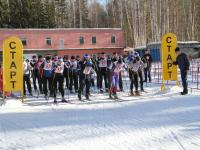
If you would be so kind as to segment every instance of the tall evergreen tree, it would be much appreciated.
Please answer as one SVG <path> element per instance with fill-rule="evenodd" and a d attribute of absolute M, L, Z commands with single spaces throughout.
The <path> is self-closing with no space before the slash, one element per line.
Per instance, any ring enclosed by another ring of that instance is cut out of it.
<path fill-rule="evenodd" d="M 48 28 L 52 28 L 56 27 L 55 18 L 55 6 L 53 1 L 46 0 L 46 1 L 44 5 L 47 13 L 48 27 Z"/>
<path fill-rule="evenodd" d="M 1 13 L 0 18 L 0 28 L 7 27 L 8 27 L 9 23 L 9 16 L 8 12 L 9 8 L 8 10 L 8 4 L 6 0 L 0 0 L 0 15 Z"/>
<path fill-rule="evenodd" d="M 31 4 L 31 0 L 21 0 L 21 5 L 20 14 L 21 20 L 20 18 L 21 23 L 21 27 L 23 28 L 27 28 L 31 27 L 30 24 L 30 19 L 31 13 L 30 12 Z"/>
<path fill-rule="evenodd" d="M 56 1 L 55 2 L 55 15 L 57 27 L 62 28 L 67 26 L 67 19 L 66 21 L 67 15 L 67 2 L 64 0 L 58 0 Z"/>
<path fill-rule="evenodd" d="M 38 18 L 39 26 L 37 27 L 42 28 L 49 28 L 48 21 L 48 7 L 45 7 L 45 5 L 44 1 L 43 1 L 40 6 L 39 9 Z"/>
<path fill-rule="evenodd" d="M 22 7 L 21 2 L 20 0 L 9 0 L 9 27 L 14 28 L 22 28 L 21 17 L 21 11 Z"/>
<path fill-rule="evenodd" d="M 75 0 L 76 8 L 76 27 L 80 28 L 84 28 L 91 27 L 89 26 L 90 22 L 88 18 L 88 7 L 87 3 L 88 4 L 87 0 Z"/>

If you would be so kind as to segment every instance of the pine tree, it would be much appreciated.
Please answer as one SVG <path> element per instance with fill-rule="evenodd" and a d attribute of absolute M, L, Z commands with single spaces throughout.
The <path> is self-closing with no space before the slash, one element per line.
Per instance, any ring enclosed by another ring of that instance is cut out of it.
<path fill-rule="evenodd" d="M 48 7 L 45 7 L 45 2 L 43 1 L 40 6 L 39 9 L 40 10 L 38 15 L 39 19 L 38 17 L 39 21 L 38 19 L 39 25 L 38 27 L 41 28 L 48 28 L 49 27 L 48 22 Z"/>
<path fill-rule="evenodd" d="M 21 17 L 21 11 L 22 7 L 21 2 L 20 0 L 9 0 L 9 27 L 14 28 L 22 28 Z"/>
<path fill-rule="evenodd" d="M 55 9 L 56 7 L 55 11 L 55 15 L 56 23 L 57 27 L 62 28 L 66 27 L 67 25 L 67 2 L 64 0 L 58 0 L 56 1 L 55 2 Z"/>
<path fill-rule="evenodd" d="M 0 3 L 0 15 L 1 13 L 0 18 L 0 28 L 7 27 L 8 27 L 9 23 L 9 19 L 8 8 L 8 4 L 6 0 L 1 0 Z"/>
<path fill-rule="evenodd" d="M 54 28 L 56 26 L 55 21 L 55 7 L 54 2 L 47 0 L 46 0 L 45 4 L 45 8 L 47 12 L 47 14 L 48 20 L 47 18 L 48 22 L 48 27 L 50 28 Z"/>
<path fill-rule="evenodd" d="M 49 20 L 48 7 L 48 3 L 47 1 L 35 0 L 31 0 L 30 13 L 31 14 L 30 17 L 29 21 L 30 27 L 35 28 L 48 28 L 49 26 Z"/>
<path fill-rule="evenodd" d="M 30 15 L 31 17 L 30 10 L 31 0 L 21 0 L 21 5 L 20 14 L 21 20 L 20 18 L 21 23 L 21 27 L 24 28 L 29 28 L 30 26 Z"/>
<path fill-rule="evenodd" d="M 76 14 L 76 27 L 81 28 L 85 28 L 89 27 L 90 21 L 89 23 L 88 14 L 88 8 L 87 4 L 88 4 L 87 0 L 75 0 Z"/>
<path fill-rule="evenodd" d="M 29 20 L 29 27 L 34 28 L 38 28 L 39 26 L 39 19 L 40 9 L 41 1 L 39 0 L 31 0 L 30 9 L 30 15 L 31 13 Z"/>

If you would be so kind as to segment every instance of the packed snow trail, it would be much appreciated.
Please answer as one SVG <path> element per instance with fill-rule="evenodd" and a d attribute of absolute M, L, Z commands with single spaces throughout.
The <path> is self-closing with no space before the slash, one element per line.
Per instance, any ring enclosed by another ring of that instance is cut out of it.
<path fill-rule="evenodd" d="M 43 98 L 39 99 L 32 98 L 28 99 L 25 104 L 21 104 L 18 100 L 7 100 L 7 104 L 0 107 L 0 150 L 67 150 L 65 149 L 73 150 L 148 150 L 200 150 L 200 97 L 199 91 L 193 93 L 185 96 L 181 96 L 176 93 L 180 91 L 180 88 L 174 87 L 168 89 L 165 93 L 159 92 L 159 87 L 152 87 L 146 88 L 147 92 L 140 97 L 128 97 L 126 93 L 122 93 L 118 96 L 123 99 L 123 102 L 115 102 L 112 100 L 107 99 L 106 95 L 97 94 L 91 97 L 91 101 L 82 103 L 77 101 L 75 95 L 70 97 L 73 104 L 64 104 L 52 105 L 53 99 L 50 99 L 48 103 Z"/>

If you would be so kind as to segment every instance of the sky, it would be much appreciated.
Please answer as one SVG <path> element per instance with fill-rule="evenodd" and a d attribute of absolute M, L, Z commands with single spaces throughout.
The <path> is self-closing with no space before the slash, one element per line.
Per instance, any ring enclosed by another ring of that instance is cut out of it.
<path fill-rule="evenodd" d="M 105 5 L 107 0 L 96 0 L 103 5 Z M 91 1 L 93 0 L 89 0 Z"/>

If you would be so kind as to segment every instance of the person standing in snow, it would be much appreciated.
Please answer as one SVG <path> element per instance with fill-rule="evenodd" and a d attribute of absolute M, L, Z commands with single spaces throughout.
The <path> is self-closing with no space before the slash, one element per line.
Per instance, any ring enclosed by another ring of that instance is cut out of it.
<path fill-rule="evenodd" d="M 122 69 L 122 61 L 120 58 L 119 60 L 114 62 L 112 66 L 112 68 L 110 74 L 110 80 L 108 80 L 112 83 L 110 84 L 111 86 L 109 92 L 109 98 L 114 99 L 112 98 L 117 99 L 118 99 L 117 94 L 117 88 L 119 84 L 119 76 Z"/>
<path fill-rule="evenodd" d="M 188 88 L 187 77 L 190 65 L 188 58 L 186 54 L 182 52 L 181 51 L 179 47 L 176 47 L 175 52 L 177 56 L 176 61 L 173 62 L 173 65 L 178 65 L 181 73 L 181 77 L 183 89 L 183 92 L 181 92 L 181 95 L 185 95 L 188 94 Z"/>
<path fill-rule="evenodd" d="M 133 90 L 133 85 L 135 85 L 135 95 L 137 96 L 141 95 L 140 94 L 138 90 L 138 76 L 139 78 L 138 72 L 140 68 L 141 64 L 141 62 L 139 58 L 140 57 L 138 57 L 134 55 L 132 59 L 131 58 L 128 64 L 129 72 L 129 76 L 131 81 L 130 88 L 130 94 L 133 95 L 134 95 Z"/>
<path fill-rule="evenodd" d="M 91 60 L 89 55 L 87 54 L 85 54 L 83 60 L 79 62 L 80 71 L 79 72 L 79 77 L 80 79 L 79 84 L 78 97 L 81 102 L 82 98 L 81 96 L 83 91 L 84 86 L 84 84 L 86 89 L 85 91 L 86 93 L 85 94 L 86 100 L 89 100 L 90 91 L 91 81 L 92 76 L 95 72 L 93 68 L 93 65 L 92 60 Z"/>
<path fill-rule="evenodd" d="M 30 63 L 33 68 L 33 79 L 34 89 L 36 92 L 37 88 L 36 80 L 38 81 L 39 89 L 41 94 L 43 94 L 42 81 L 42 79 L 40 73 L 40 67 L 43 62 L 43 59 L 41 55 L 38 56 L 38 61 L 36 57 L 36 56 L 31 57 L 33 58 Z"/>
<path fill-rule="evenodd" d="M 56 86 L 57 88 L 57 84 L 58 82 L 58 87 L 59 91 L 61 94 L 62 98 L 62 102 L 67 102 L 64 97 L 64 86 L 63 88 L 64 80 L 63 72 L 64 70 L 64 63 L 62 58 L 58 59 L 57 63 L 53 65 L 54 71 L 53 78 L 53 82 L 52 80 L 53 84 L 54 99 L 54 103 L 57 103 L 56 95 L 57 91 Z"/>
<path fill-rule="evenodd" d="M 53 63 L 50 56 L 46 56 L 45 60 L 41 66 L 41 67 L 43 71 L 43 75 L 42 73 L 43 79 L 43 89 L 45 96 L 46 100 L 47 98 L 48 90 L 50 91 L 50 95 L 53 96 L 52 85 L 52 81 L 53 67 Z M 48 88 L 47 90 L 47 85 L 48 83 Z"/>
<path fill-rule="evenodd" d="M 64 66 L 64 70 L 63 74 L 65 79 L 65 85 L 68 90 L 69 90 L 69 73 L 70 63 L 69 56 L 65 55 L 63 58 Z"/>
<path fill-rule="evenodd" d="M 102 86 L 103 82 L 103 78 L 104 80 L 105 85 L 105 89 L 108 93 L 108 85 L 107 80 L 108 82 L 107 77 L 107 69 L 108 65 L 106 53 L 105 55 L 104 51 L 101 55 L 101 57 L 98 62 L 99 66 L 100 80 L 99 84 L 100 88 L 100 92 L 103 93 L 103 87 L 102 89 L 103 84 Z"/>
<path fill-rule="evenodd" d="M 151 70 L 152 62 L 153 60 L 151 55 L 149 51 L 147 50 L 146 49 L 144 56 L 142 58 L 143 62 L 145 62 L 146 63 L 144 69 L 145 78 L 144 82 L 147 82 L 147 76 L 149 78 L 149 82 L 151 82 Z"/>
<path fill-rule="evenodd" d="M 107 57 L 107 73 L 108 87 L 110 90 L 111 86 L 111 82 L 109 78 L 110 78 L 112 70 L 113 64 L 116 60 L 111 58 L 111 57 L 109 54 Z"/>
<path fill-rule="evenodd" d="M 27 85 L 27 89 L 28 89 L 30 95 L 32 96 L 32 92 L 31 83 L 30 76 L 31 66 L 29 62 L 29 60 L 24 60 L 23 65 L 23 82 L 24 96 L 26 96 L 26 90 L 25 83 Z"/>
<path fill-rule="evenodd" d="M 118 53 L 114 52 L 113 55 L 112 59 L 114 63 L 115 59 L 117 62 L 120 58 L 122 62 L 122 67 L 124 63 L 123 57 L 118 55 Z M 121 73 L 123 72 L 120 72 L 119 75 L 119 85 L 120 91 L 123 91 L 123 87 L 122 74 Z"/>
<path fill-rule="evenodd" d="M 77 65 L 77 61 L 75 57 L 76 56 L 71 56 L 70 66 L 69 70 L 70 82 L 69 90 L 70 88 L 70 93 L 74 93 L 73 91 L 73 87 L 74 85 L 75 93 L 79 92 L 78 91 L 78 74 Z"/>
<path fill-rule="evenodd" d="M 138 75 L 140 82 L 140 88 L 141 92 L 144 92 L 143 83 L 144 82 L 143 79 L 143 75 L 144 65 L 143 61 L 142 61 L 140 56 L 138 52 L 135 52 L 135 58 L 138 63 L 139 64 L 140 64 L 138 71 Z"/>

